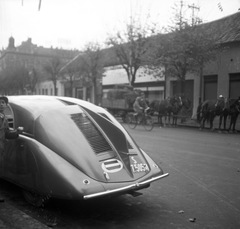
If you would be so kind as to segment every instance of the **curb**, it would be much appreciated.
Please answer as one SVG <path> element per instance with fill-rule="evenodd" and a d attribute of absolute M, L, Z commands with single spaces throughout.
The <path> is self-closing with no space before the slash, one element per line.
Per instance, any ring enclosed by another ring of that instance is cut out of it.
<path fill-rule="evenodd" d="M 0 205 L 0 229 L 28 229 L 32 228 L 37 229 L 45 229 L 50 228 L 18 209 L 5 202 L 1 202 Z"/>

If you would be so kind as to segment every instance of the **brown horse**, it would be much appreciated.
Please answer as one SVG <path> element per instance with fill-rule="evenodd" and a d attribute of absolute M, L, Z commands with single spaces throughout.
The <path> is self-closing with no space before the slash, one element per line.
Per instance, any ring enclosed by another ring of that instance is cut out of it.
<path fill-rule="evenodd" d="M 187 100 L 181 98 L 183 97 L 179 97 L 175 96 L 173 97 L 169 97 L 166 99 L 160 101 L 156 100 L 150 103 L 149 108 L 150 106 L 151 110 L 157 112 L 158 118 L 158 123 L 165 126 L 166 124 L 170 125 L 170 120 L 172 117 L 172 125 L 177 125 L 177 121 L 178 115 L 182 108 L 189 105 L 189 101 L 188 103 Z M 164 124 L 162 118 L 164 118 Z"/>
<path fill-rule="evenodd" d="M 168 120 L 168 125 L 170 122 L 170 117 L 172 109 L 172 106 L 170 102 L 170 98 L 162 100 L 161 101 L 157 100 L 152 101 L 149 105 L 150 108 L 153 113 L 156 112 L 158 117 L 158 123 L 161 125 L 165 125 L 166 123 L 167 118 Z M 165 121 L 164 124 L 162 119 L 163 117 Z"/>
<path fill-rule="evenodd" d="M 219 116 L 219 124 L 218 129 L 221 130 L 222 122 L 223 121 L 224 126 L 224 130 L 226 130 L 226 121 L 229 114 L 229 100 L 206 100 L 199 106 L 198 110 L 199 114 L 198 118 L 200 123 L 200 129 L 206 128 L 205 127 L 205 121 L 208 121 L 210 125 L 210 129 L 212 130 L 214 129 L 213 124 L 214 118 L 217 116 Z"/>

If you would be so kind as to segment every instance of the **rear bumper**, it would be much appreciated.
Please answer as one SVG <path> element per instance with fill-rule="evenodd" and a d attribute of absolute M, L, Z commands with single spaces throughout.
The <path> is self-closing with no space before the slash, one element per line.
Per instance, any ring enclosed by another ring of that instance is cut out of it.
<path fill-rule="evenodd" d="M 100 197 L 116 193 L 126 192 L 132 190 L 136 189 L 135 188 L 139 189 L 143 186 L 145 186 L 155 181 L 163 178 L 169 175 L 169 173 L 165 173 L 165 174 L 155 177 L 152 178 L 142 182 L 138 182 L 130 185 L 115 189 L 111 190 L 109 190 L 92 194 L 86 195 L 83 196 L 83 200 L 84 198 L 85 200 L 97 197 Z"/>

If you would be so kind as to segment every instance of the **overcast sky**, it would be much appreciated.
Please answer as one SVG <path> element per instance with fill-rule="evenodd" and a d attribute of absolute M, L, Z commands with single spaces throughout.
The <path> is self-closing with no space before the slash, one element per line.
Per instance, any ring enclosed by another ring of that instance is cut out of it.
<path fill-rule="evenodd" d="M 39 11 L 39 0 L 0 0 L 0 49 L 7 47 L 9 37 L 12 36 L 15 38 L 16 47 L 29 38 L 32 38 L 32 42 L 38 46 L 71 49 L 82 49 L 85 44 L 89 42 L 97 42 L 101 43 L 105 41 L 106 37 L 123 26 L 130 17 L 130 15 L 141 15 L 143 20 L 147 20 L 147 15 L 150 15 L 150 20 L 161 23 L 161 25 L 167 25 L 173 16 L 173 10 L 174 4 L 179 4 L 180 0 L 41 0 L 41 7 Z M 240 7 L 240 0 L 183 0 L 184 6 L 184 12 L 189 14 L 192 12 L 188 6 L 194 4 L 200 8 L 200 11 L 195 10 L 195 15 L 199 16 L 206 22 L 218 19 L 237 12 Z"/>

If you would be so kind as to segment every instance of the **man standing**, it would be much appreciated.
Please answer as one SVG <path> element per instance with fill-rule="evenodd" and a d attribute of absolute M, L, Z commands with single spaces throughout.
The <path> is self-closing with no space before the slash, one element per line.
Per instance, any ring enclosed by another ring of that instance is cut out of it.
<path fill-rule="evenodd" d="M 224 105 L 225 100 L 223 96 L 224 95 L 219 95 L 219 96 L 215 105 L 215 107 L 221 106 Z"/>
<path fill-rule="evenodd" d="M 7 119 L 5 116 L 4 111 L 7 106 L 8 102 L 8 98 L 4 96 L 0 96 L 0 155 L 3 154 L 4 150 L 5 139 L 14 139 L 18 137 L 18 130 L 10 130 L 9 127 Z M 0 202 L 4 202 L 4 200 L 0 195 Z"/>

